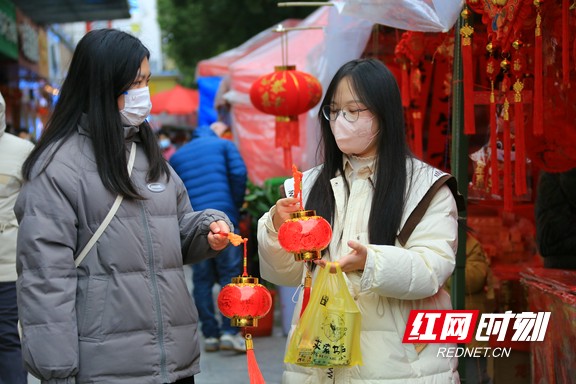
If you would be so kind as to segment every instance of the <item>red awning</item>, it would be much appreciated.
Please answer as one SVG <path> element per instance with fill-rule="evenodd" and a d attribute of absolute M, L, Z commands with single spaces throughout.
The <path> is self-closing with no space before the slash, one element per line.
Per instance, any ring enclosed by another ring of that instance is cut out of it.
<path fill-rule="evenodd" d="M 178 85 L 175 86 L 175 87 L 169 90 L 156 93 L 155 95 L 151 96 L 152 107 L 151 114 L 159 114 L 163 113 L 179 115 L 186 115 L 191 114 L 197 111 L 199 104 L 199 91 Z"/>

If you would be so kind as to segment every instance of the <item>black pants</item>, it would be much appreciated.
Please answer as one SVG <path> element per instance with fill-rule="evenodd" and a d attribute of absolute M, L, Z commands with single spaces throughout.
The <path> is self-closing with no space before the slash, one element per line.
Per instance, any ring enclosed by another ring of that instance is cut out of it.
<path fill-rule="evenodd" d="M 194 384 L 194 378 L 192 375 L 192 377 L 181 379 L 175 382 L 174 384 Z"/>
<path fill-rule="evenodd" d="M 22 362 L 22 354 L 20 344 L 20 340 L 17 331 L 17 322 L 18 318 L 16 292 L 16 286 L 15 282 L 0 282 L 0 384 L 23 384 L 27 383 L 27 374 Z"/>

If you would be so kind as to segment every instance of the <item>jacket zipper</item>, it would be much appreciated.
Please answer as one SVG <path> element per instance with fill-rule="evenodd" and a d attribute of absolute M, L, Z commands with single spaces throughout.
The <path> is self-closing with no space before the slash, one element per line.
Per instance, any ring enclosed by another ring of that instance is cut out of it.
<path fill-rule="evenodd" d="M 150 278 L 152 285 L 158 328 L 158 338 L 160 350 L 160 366 L 163 382 L 168 382 L 168 377 L 166 365 L 166 354 L 164 342 L 164 336 L 162 308 L 161 308 L 159 292 L 154 260 L 154 254 L 151 239 L 151 235 L 146 213 L 144 203 L 140 200 L 143 224 L 145 229 L 149 259 L 148 257 L 148 267 L 150 275 Z"/>

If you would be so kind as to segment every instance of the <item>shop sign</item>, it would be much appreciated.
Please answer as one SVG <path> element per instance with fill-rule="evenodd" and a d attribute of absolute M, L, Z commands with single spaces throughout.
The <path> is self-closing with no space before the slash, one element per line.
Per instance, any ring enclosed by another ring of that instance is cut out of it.
<path fill-rule="evenodd" d="M 25 20 L 21 19 L 18 28 L 20 36 L 21 47 L 21 51 L 24 58 L 29 61 L 36 64 L 39 60 L 39 35 L 37 30 L 30 23 Z"/>
<path fill-rule="evenodd" d="M 10 0 L 0 0 L 0 52 L 9 58 L 18 59 L 18 37 L 16 19 L 16 11 L 14 6 Z"/>

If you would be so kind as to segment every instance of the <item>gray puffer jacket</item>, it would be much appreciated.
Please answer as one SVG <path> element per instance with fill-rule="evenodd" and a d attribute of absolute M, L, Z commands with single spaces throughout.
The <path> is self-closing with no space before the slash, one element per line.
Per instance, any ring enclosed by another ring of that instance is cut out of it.
<path fill-rule="evenodd" d="M 199 344 L 197 330 L 198 315 L 192 299 L 187 289 L 182 265 L 217 256 L 206 241 L 210 222 L 223 219 L 232 225 L 224 214 L 216 210 L 192 211 L 186 190 L 177 174 L 172 169 L 170 180 L 163 179 L 152 185 L 147 183 L 148 160 L 139 144 L 131 179 L 145 200 L 124 200 L 105 232 L 76 270 L 74 260 L 108 213 L 116 196 L 105 189 L 98 174 L 91 140 L 86 130 L 80 127 L 78 133 L 67 139 L 43 172 L 39 172 L 50 151 L 38 162 L 30 181 L 24 184 L 15 208 L 20 227 L 18 238 L 17 285 L 20 319 L 23 329 L 22 347 L 26 368 L 45 383 L 116 383 L 120 384 L 171 383 L 199 372 Z M 127 149 L 132 141 L 140 141 L 137 127 L 126 128 Z"/>

